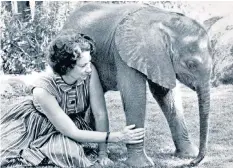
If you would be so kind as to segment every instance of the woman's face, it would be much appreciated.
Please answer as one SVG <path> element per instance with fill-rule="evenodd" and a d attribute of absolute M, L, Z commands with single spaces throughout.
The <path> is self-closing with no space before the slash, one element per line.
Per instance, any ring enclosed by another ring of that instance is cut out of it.
<path fill-rule="evenodd" d="M 91 58 L 90 51 L 85 51 L 81 52 L 80 56 L 77 60 L 75 67 L 67 74 L 74 79 L 79 80 L 84 80 L 86 79 L 88 75 L 90 75 L 92 70 L 91 67 Z"/>

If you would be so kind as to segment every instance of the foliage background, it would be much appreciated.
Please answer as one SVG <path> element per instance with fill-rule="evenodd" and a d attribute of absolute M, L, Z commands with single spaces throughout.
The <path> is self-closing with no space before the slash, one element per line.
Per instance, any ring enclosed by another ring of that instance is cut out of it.
<path fill-rule="evenodd" d="M 23 13 L 14 14 L 8 10 L 4 2 L 1 2 L 1 48 L 0 52 L 1 56 L 1 73 L 8 74 L 28 74 L 35 71 L 39 72 L 45 69 L 46 65 L 45 55 L 45 51 L 50 41 L 61 29 L 66 19 L 75 8 L 89 2 L 81 1 L 76 2 L 74 1 L 45 1 L 40 5 L 36 5 L 35 16 L 32 21 L 30 14 L 23 17 Z M 102 1 L 101 3 L 146 3 L 167 10 L 182 13 L 200 22 L 204 27 L 209 28 L 210 39 L 213 50 L 213 65 L 212 82 L 213 86 L 217 86 L 222 83 L 226 84 L 233 83 L 233 12 L 230 11 L 233 9 L 233 2 L 198 2 L 192 1 L 188 2 L 178 1 L 149 1 L 145 2 L 141 1 L 133 1 L 129 2 L 125 1 Z"/>

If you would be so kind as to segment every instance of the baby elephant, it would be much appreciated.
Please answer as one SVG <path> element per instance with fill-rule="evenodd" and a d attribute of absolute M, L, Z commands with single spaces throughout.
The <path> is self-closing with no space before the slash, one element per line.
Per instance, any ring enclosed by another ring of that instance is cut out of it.
<path fill-rule="evenodd" d="M 195 21 L 181 14 L 165 11 L 151 6 L 135 4 L 96 4 L 90 3 L 85 5 L 73 12 L 66 22 L 62 31 L 64 32 L 68 29 L 85 34 L 93 39 L 96 43 L 96 52 L 92 56 L 93 63 L 97 69 L 104 91 L 113 90 L 119 90 L 121 94 L 127 125 L 136 124 L 136 127 L 144 127 L 146 104 L 146 82 L 148 82 L 150 90 L 152 94 L 160 106 L 168 122 L 176 149 L 176 155 L 181 156 L 193 156 L 197 157 L 190 163 L 193 166 L 197 165 L 205 156 L 207 148 L 208 126 L 210 103 L 210 86 L 211 60 L 210 50 L 207 33 L 202 26 Z M 174 92 L 176 85 L 176 78 L 178 80 L 196 92 L 198 96 L 200 123 L 200 139 L 199 154 L 197 148 L 191 143 L 185 123 L 181 102 L 175 101 Z M 127 145 L 128 153 L 128 158 L 126 162 L 129 166 L 140 167 L 151 166 L 155 165 L 145 152 L 144 143 L 134 145 Z"/>

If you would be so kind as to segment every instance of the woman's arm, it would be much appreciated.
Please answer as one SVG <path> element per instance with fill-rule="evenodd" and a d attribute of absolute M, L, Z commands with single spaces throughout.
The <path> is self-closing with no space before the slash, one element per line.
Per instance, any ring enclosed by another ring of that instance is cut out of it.
<path fill-rule="evenodd" d="M 95 121 L 95 126 L 97 131 L 101 131 L 105 132 L 109 131 L 109 124 L 108 115 L 107 111 L 106 104 L 103 91 L 99 78 L 96 68 L 92 64 L 92 71 L 91 75 L 89 88 L 90 90 L 90 102 L 92 111 L 94 115 Z M 99 150 L 103 155 L 107 150 L 107 145 L 104 143 L 100 143 L 99 146 Z"/>
<path fill-rule="evenodd" d="M 55 128 L 63 134 L 78 142 L 96 142 L 98 143 L 105 142 L 106 134 L 106 132 L 91 131 L 83 130 L 79 130 L 74 123 L 66 113 L 62 110 L 57 101 L 55 97 L 50 94 L 49 92 L 42 88 L 35 88 L 33 91 L 33 95 L 40 105 L 43 111 L 43 112 L 55 127 Z M 120 132 L 112 132 L 109 137 L 109 142 L 117 142 L 121 140 L 120 136 L 122 136 Z"/>

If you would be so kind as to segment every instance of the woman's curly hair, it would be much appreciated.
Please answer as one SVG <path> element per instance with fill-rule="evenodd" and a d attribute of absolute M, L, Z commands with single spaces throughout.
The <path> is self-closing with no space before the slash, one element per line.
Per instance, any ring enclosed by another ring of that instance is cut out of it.
<path fill-rule="evenodd" d="M 89 37 L 86 35 L 80 33 L 76 33 L 72 30 L 66 30 L 66 31 L 56 37 L 51 43 L 49 47 L 47 55 L 48 63 L 50 65 L 54 72 L 60 75 L 64 75 L 68 72 L 73 69 L 76 64 L 77 58 L 80 57 L 80 52 L 85 51 L 90 51 L 91 56 L 95 51 L 95 44 L 93 40 Z M 77 45 L 78 47 L 81 50 L 77 50 Z"/>

